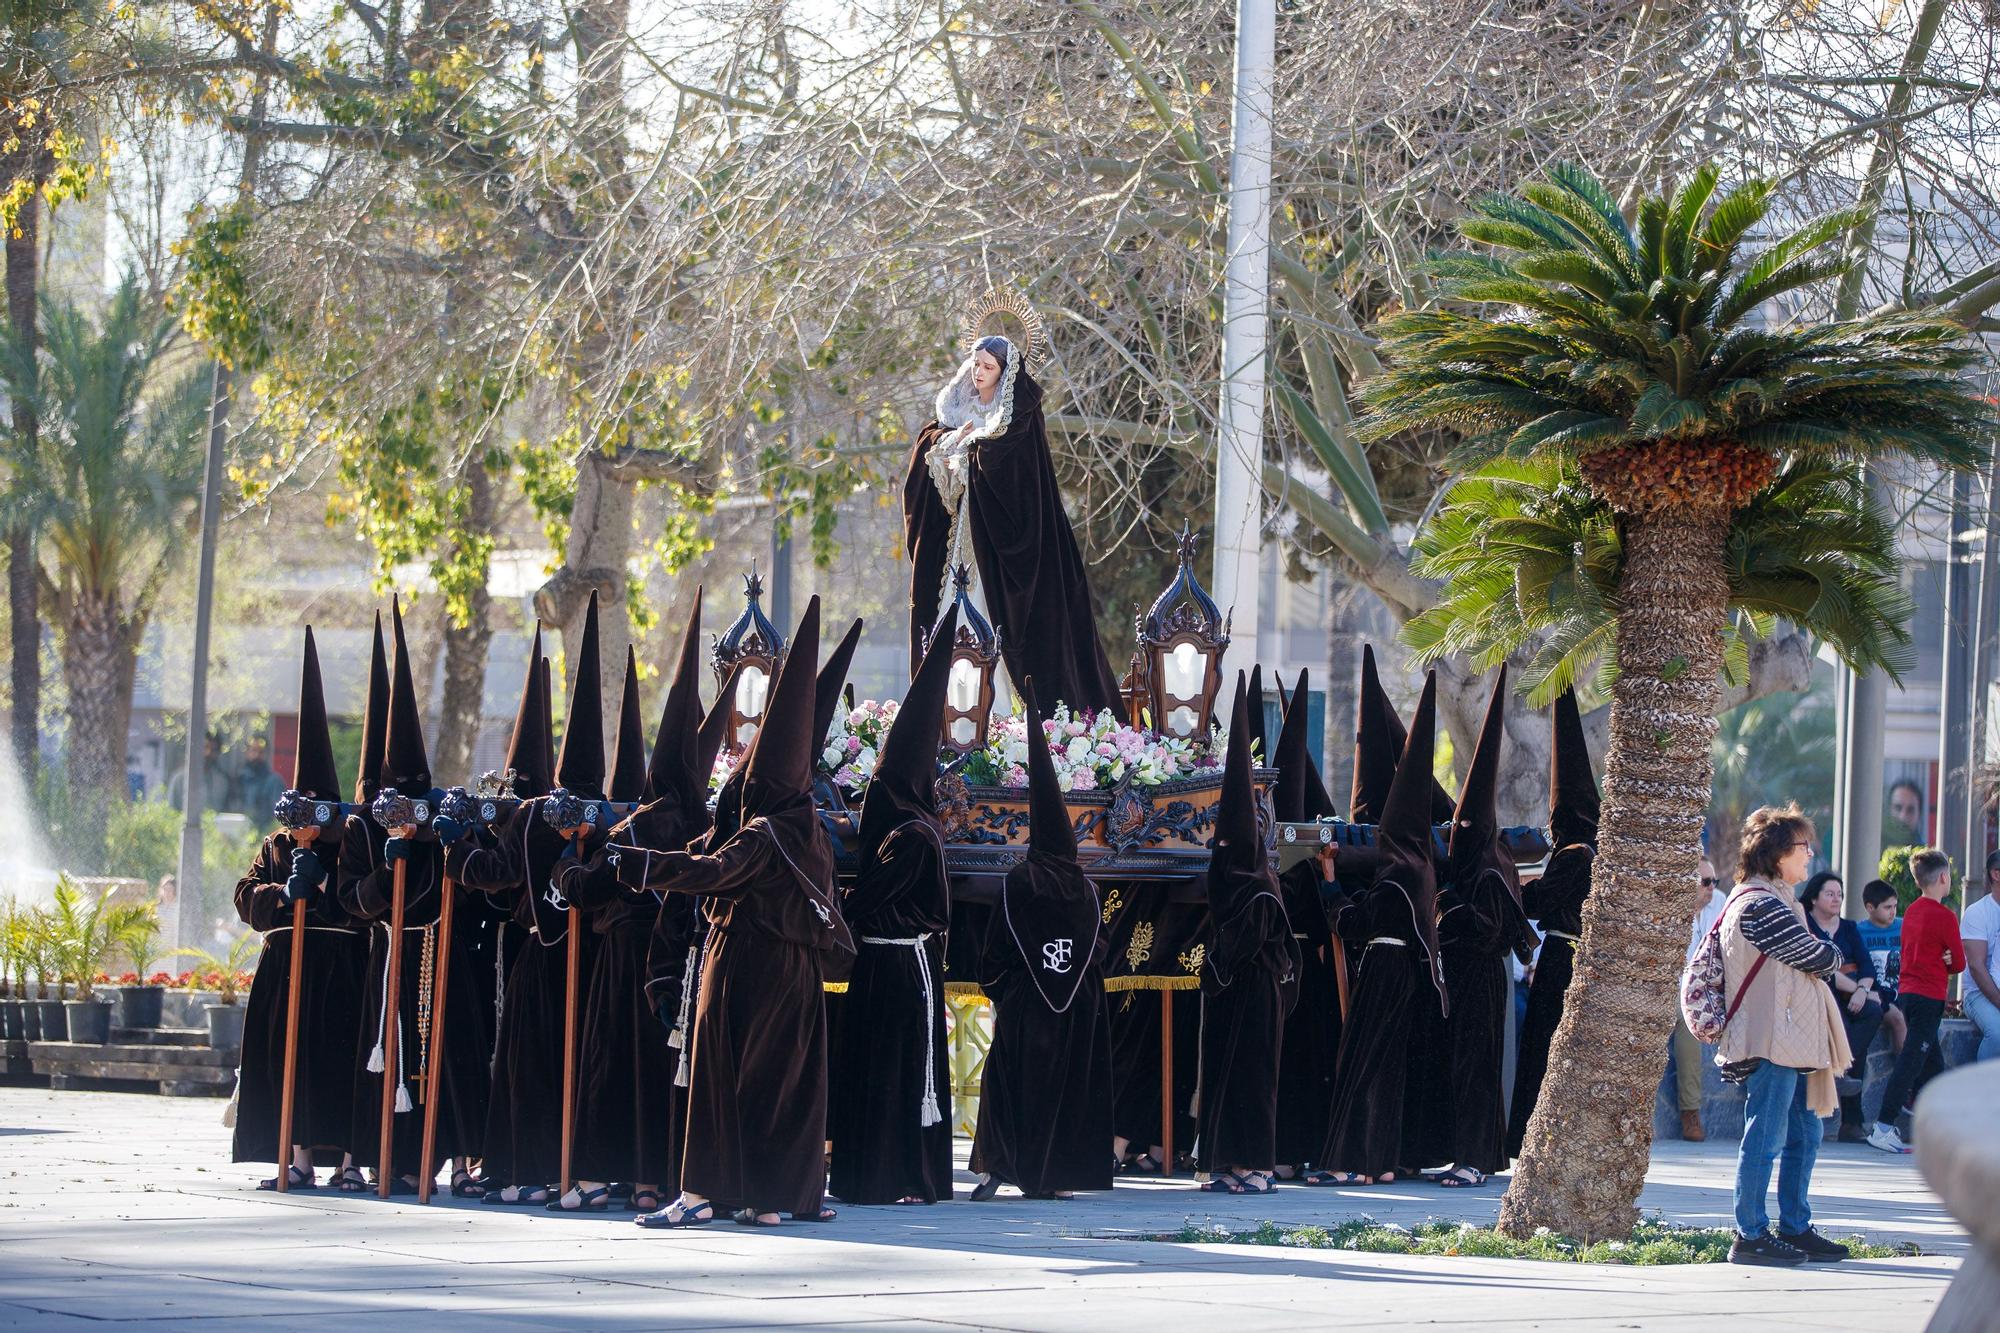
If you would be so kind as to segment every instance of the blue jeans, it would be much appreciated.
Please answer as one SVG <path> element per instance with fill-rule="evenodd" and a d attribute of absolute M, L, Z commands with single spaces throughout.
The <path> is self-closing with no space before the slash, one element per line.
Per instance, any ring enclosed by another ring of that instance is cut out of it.
<path fill-rule="evenodd" d="M 1766 1199 L 1774 1162 L 1778 1164 L 1779 1228 L 1784 1234 L 1801 1234 L 1811 1226 L 1808 1187 L 1824 1131 L 1819 1116 L 1807 1107 L 1806 1072 L 1763 1061 L 1746 1081 L 1745 1123 L 1733 1193 L 1737 1232 L 1748 1237 L 1762 1236 L 1770 1228 Z"/>
<path fill-rule="evenodd" d="M 1967 1017 L 1973 1020 L 1982 1036 L 1975 1058 L 1980 1062 L 2000 1057 L 2000 1010 L 1971 979 L 1968 972 L 1964 987 L 1963 1006 Z"/>

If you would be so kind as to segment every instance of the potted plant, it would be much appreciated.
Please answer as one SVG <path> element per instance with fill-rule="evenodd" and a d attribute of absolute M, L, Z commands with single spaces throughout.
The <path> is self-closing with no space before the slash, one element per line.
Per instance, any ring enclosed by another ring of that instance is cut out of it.
<path fill-rule="evenodd" d="M 26 910 L 10 899 L 0 910 L 0 997 L 0 1040 L 16 1040 L 25 1038 L 25 1023 L 22 1010 L 26 986 L 26 965 L 25 960 L 27 923 Z"/>
<path fill-rule="evenodd" d="M 65 874 L 58 877 L 52 914 L 61 973 L 73 983 L 74 995 L 63 1003 L 70 1041 L 99 1045 L 109 1041 L 112 1003 L 95 991 L 104 961 L 116 943 L 139 927 L 138 923 L 152 914 L 150 904 L 110 904 L 111 887 L 92 897 Z"/>
<path fill-rule="evenodd" d="M 24 1008 L 28 1041 L 66 1041 L 68 1034 L 60 987 L 61 953 L 54 913 L 47 907 L 30 908 L 27 940 L 29 968 L 35 977 L 35 994 Z M 50 983 L 54 979 L 58 984 L 54 998 L 50 994 Z"/>
<path fill-rule="evenodd" d="M 121 980 L 122 986 L 118 998 L 117 1022 L 119 1026 L 130 1028 L 158 1028 L 163 1016 L 164 990 L 160 980 L 165 975 L 155 972 L 154 965 L 159 957 L 159 923 L 154 903 L 145 903 L 125 921 L 116 942 L 128 962 L 129 972 Z"/>
<path fill-rule="evenodd" d="M 236 1050 L 241 1048 L 244 1024 L 244 1010 L 237 1001 L 243 987 L 246 967 L 263 943 L 257 932 L 246 932 L 236 938 L 221 956 L 196 948 L 180 948 L 171 956 L 185 956 L 194 961 L 193 972 L 201 987 L 216 991 L 216 1002 L 205 1006 L 210 1048 L 216 1050 Z"/>

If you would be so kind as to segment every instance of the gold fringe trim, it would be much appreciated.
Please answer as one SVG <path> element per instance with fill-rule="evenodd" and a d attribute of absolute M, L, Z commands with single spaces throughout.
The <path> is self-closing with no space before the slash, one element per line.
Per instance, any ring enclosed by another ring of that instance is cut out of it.
<path fill-rule="evenodd" d="M 823 992 L 831 994 L 845 994 L 849 989 L 849 982 L 842 981 L 840 982 L 823 982 Z"/>
<path fill-rule="evenodd" d="M 1201 982 L 1200 976 L 1176 975 L 1128 975 L 1105 978 L 1105 989 L 1108 994 L 1136 990 L 1163 991 L 1199 990 Z"/>
<path fill-rule="evenodd" d="M 943 986 L 944 994 L 950 998 L 986 1000 L 985 994 L 979 983 L 963 981 L 946 981 Z"/>

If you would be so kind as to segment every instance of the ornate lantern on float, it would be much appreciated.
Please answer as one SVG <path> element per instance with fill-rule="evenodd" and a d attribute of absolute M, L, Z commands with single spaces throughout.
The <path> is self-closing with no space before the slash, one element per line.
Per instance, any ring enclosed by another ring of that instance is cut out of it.
<path fill-rule="evenodd" d="M 944 746 L 961 755 L 984 747 L 988 741 L 995 694 L 995 673 L 1000 654 L 999 635 L 973 605 L 969 594 L 970 570 L 961 563 L 952 570 L 953 603 L 957 611 L 957 628 L 953 638 L 942 730 Z"/>
<path fill-rule="evenodd" d="M 716 706 L 730 709 L 725 746 L 731 753 L 739 753 L 747 747 L 763 718 L 771 685 L 785 655 L 786 641 L 761 608 L 762 583 L 754 568 L 745 578 L 745 607 L 740 615 L 711 647 L 711 662 L 719 683 L 727 683 L 731 672 L 738 668 L 735 689 L 727 700 L 718 700 Z"/>
<path fill-rule="evenodd" d="M 1213 721 L 1215 702 L 1222 681 L 1221 660 L 1230 640 L 1230 623 L 1197 579 L 1192 568 L 1198 538 L 1185 526 L 1179 541 L 1179 563 L 1175 577 L 1138 622 L 1139 649 L 1134 662 L 1134 693 L 1144 699 L 1157 733 L 1180 738 L 1207 737 Z M 1143 667 L 1144 681 L 1136 679 Z"/>

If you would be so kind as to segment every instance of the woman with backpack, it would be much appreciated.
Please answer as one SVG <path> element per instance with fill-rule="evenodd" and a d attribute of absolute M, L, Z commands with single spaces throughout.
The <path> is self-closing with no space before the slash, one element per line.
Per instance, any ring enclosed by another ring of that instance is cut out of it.
<path fill-rule="evenodd" d="M 1803 908 L 1790 887 L 1805 878 L 1815 839 L 1814 827 L 1795 804 L 1757 809 L 1745 821 L 1740 846 L 1741 879 L 1718 923 L 1712 953 L 1707 941 L 1690 970 L 1719 951 L 1722 1013 L 1718 1058 L 1725 1080 L 1746 1086 L 1745 1122 L 1734 1187 L 1736 1234 L 1729 1256 L 1732 1263 L 1774 1266 L 1836 1261 L 1847 1256 L 1846 1248 L 1819 1235 L 1812 1229 L 1808 1190 L 1823 1130 L 1820 1118 L 1838 1110 L 1835 1077 L 1852 1059 L 1837 1004 L 1825 981 L 1841 964 L 1840 950 L 1808 929 Z M 1778 1169 L 1778 1234 L 1770 1234 L 1766 1198 L 1774 1163 Z M 1714 1014 L 1689 1013 L 1690 1027 L 1713 1026 Z"/>

